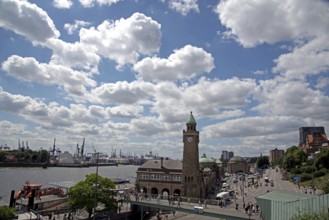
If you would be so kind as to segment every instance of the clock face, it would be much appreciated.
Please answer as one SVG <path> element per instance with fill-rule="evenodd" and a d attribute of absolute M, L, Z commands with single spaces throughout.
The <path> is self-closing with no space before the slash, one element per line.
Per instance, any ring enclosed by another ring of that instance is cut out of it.
<path fill-rule="evenodd" d="M 188 142 L 192 142 L 193 140 L 193 138 L 192 137 L 188 137 L 187 140 Z"/>

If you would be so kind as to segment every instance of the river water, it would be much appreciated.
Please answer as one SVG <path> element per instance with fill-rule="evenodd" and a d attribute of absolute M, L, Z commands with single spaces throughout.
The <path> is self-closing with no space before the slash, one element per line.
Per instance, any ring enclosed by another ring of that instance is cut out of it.
<path fill-rule="evenodd" d="M 31 183 L 43 184 L 43 187 L 52 186 L 48 184 L 51 182 L 58 182 L 67 181 L 78 182 L 85 179 L 86 174 L 96 173 L 96 167 L 78 168 L 49 167 L 48 167 L 47 169 L 37 168 L 0 168 L 0 196 L 2 196 L 2 200 L 0 201 L 0 205 L 9 205 L 10 195 L 12 190 L 18 191 L 22 188 L 22 184 L 24 184 L 27 180 Z M 102 166 L 98 167 L 98 175 L 109 178 L 130 178 L 133 182 L 135 179 L 138 166 L 128 165 L 122 166 Z"/>

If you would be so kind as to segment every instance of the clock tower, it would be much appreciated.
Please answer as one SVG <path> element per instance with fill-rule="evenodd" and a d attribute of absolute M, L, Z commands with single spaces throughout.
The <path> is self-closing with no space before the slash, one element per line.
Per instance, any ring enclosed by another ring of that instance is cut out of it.
<path fill-rule="evenodd" d="M 183 151 L 182 180 L 182 195 L 187 197 L 200 198 L 201 192 L 201 181 L 199 167 L 199 152 L 198 148 L 199 138 L 199 131 L 196 130 L 196 126 L 197 124 L 193 116 L 192 111 L 186 123 L 186 130 L 183 130 L 183 139 L 184 147 Z"/>

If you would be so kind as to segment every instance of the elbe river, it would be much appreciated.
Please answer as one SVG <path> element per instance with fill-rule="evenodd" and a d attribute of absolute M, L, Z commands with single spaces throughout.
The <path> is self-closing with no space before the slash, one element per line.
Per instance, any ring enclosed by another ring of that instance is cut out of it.
<path fill-rule="evenodd" d="M 20 167 L 16 168 L 9 167 L 11 168 L 0 168 L 0 196 L 2 196 L 2 200 L 0 201 L 0 205 L 9 205 L 10 195 L 12 190 L 15 190 L 15 193 L 21 189 L 23 184 L 28 180 L 30 183 L 34 183 L 43 184 L 43 187 L 55 187 L 48 183 L 55 182 L 60 182 L 67 181 L 78 182 L 85 179 L 86 174 L 96 173 L 96 167 L 76 168 L 52 167 L 48 167 L 47 169 L 37 168 L 24 168 Z M 139 166 L 127 165 L 120 166 L 98 166 L 98 175 L 109 178 L 128 178 L 135 182 L 136 172 Z"/>

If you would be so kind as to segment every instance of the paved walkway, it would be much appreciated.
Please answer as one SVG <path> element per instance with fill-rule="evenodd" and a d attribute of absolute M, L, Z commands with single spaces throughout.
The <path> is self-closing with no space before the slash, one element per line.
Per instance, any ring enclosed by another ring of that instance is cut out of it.
<path fill-rule="evenodd" d="M 168 215 L 168 219 L 178 219 L 187 215 L 193 214 L 199 216 L 199 220 L 201 216 L 208 216 L 208 220 L 212 216 L 218 219 L 219 216 L 226 216 L 225 220 L 226 219 L 259 219 L 259 213 L 252 213 L 247 214 L 240 204 L 237 210 L 236 205 L 234 201 L 230 203 L 226 206 L 221 207 L 217 205 L 212 204 L 200 205 L 197 203 L 192 203 L 188 204 L 187 202 L 182 202 L 178 205 L 177 201 L 173 204 L 169 205 L 168 200 L 160 200 L 152 199 L 148 200 L 136 201 L 132 200 L 131 203 L 147 207 L 147 206 L 157 208 L 162 211 L 169 210 L 171 214 Z M 203 213 L 196 213 L 196 207 L 202 207 Z M 172 211 L 175 211 L 175 216 L 172 215 Z M 166 214 L 162 214 L 163 220 Z"/>

